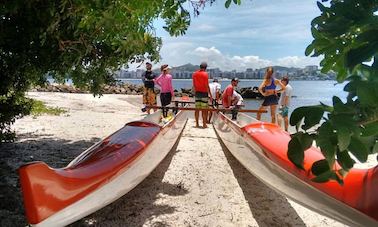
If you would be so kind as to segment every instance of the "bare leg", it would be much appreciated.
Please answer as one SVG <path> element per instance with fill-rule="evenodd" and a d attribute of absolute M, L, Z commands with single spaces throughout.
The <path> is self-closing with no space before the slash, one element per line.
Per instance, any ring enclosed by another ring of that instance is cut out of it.
<path fill-rule="evenodd" d="M 280 127 L 282 128 L 282 122 L 283 118 L 281 114 L 278 114 L 277 118 L 277 122 Z"/>
<path fill-rule="evenodd" d="M 208 112 L 203 110 L 204 111 L 200 111 L 202 112 L 203 126 L 205 128 L 207 128 L 207 123 L 206 125 L 207 120 Z"/>
<path fill-rule="evenodd" d="M 259 120 L 261 120 L 261 114 L 263 113 L 259 112 L 258 111 L 256 119 Z M 260 106 L 259 111 L 262 111 L 267 109 L 267 106 Z"/>
<path fill-rule="evenodd" d="M 196 127 L 199 127 L 199 121 L 198 123 L 199 119 L 199 110 L 195 110 L 195 115 Z"/>
<path fill-rule="evenodd" d="M 288 131 L 288 116 L 284 117 L 284 120 L 285 130 Z"/>
<path fill-rule="evenodd" d="M 271 121 L 272 123 L 276 123 L 276 113 L 277 105 L 272 105 L 270 106 L 271 112 Z"/>
<path fill-rule="evenodd" d="M 207 123 L 210 123 L 212 116 L 212 112 L 211 110 L 208 114 L 209 118 L 208 116 L 208 120 Z"/>

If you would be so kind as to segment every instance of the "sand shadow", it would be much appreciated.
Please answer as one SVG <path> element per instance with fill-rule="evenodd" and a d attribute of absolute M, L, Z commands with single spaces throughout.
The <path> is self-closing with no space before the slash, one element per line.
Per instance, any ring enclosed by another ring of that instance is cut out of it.
<path fill-rule="evenodd" d="M 50 166 L 56 168 L 60 168 L 65 166 L 79 154 L 101 139 L 99 138 L 93 138 L 90 140 L 71 141 L 62 139 L 54 138 L 47 134 L 42 135 L 40 134 L 26 133 L 28 134 L 19 134 L 16 141 L 12 143 L 8 143 L 0 144 L 0 174 L 1 178 L 0 185 L 0 196 L 1 200 L 0 207 L 0 226 L 27 226 L 27 221 L 24 212 L 22 196 L 20 188 L 19 178 L 17 170 L 21 165 L 34 161 L 44 161 Z"/>
<path fill-rule="evenodd" d="M 176 208 L 168 205 L 159 205 L 157 201 L 166 195 L 173 196 L 180 196 L 188 193 L 188 190 L 183 187 L 183 184 L 172 184 L 162 181 L 166 172 L 169 167 L 173 157 L 178 152 L 177 147 L 182 135 L 182 133 L 174 146 L 162 162 L 153 170 L 149 176 L 133 189 L 121 198 L 98 211 L 70 225 L 70 227 L 87 226 L 142 226 L 150 219 L 155 216 L 174 213 Z M 154 226 L 168 226 L 164 221 L 154 223 Z"/>
<path fill-rule="evenodd" d="M 223 151 L 238 183 L 241 188 L 250 208 L 252 214 L 259 226 L 306 226 L 303 221 L 285 197 L 275 191 L 267 186 L 255 177 L 236 160 L 222 141 L 217 134 L 219 140 Z"/>

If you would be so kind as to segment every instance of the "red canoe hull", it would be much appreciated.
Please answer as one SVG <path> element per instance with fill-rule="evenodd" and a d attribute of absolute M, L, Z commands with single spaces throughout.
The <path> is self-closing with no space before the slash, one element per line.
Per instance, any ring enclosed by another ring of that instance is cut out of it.
<path fill-rule="evenodd" d="M 217 114 L 215 120 L 214 126 L 218 135 L 233 155 L 253 174 L 269 186 L 299 203 L 318 212 L 349 225 L 378 226 L 378 167 L 367 169 L 352 169 L 344 180 L 344 186 L 339 185 L 336 181 L 330 181 L 326 183 L 316 183 L 310 180 L 314 177 L 311 173 L 311 167 L 314 162 L 324 158 L 320 151 L 316 148 L 312 147 L 305 152 L 304 166 L 305 170 L 301 170 L 295 167 L 289 160 L 287 156 L 287 149 L 290 139 L 290 135 L 274 124 L 261 122 L 251 118 L 243 118 L 244 122 L 240 124 L 230 121 L 224 114 Z"/>
<path fill-rule="evenodd" d="M 37 162 L 26 164 L 19 169 L 20 181 L 23 194 L 26 214 L 29 223 L 42 225 L 66 225 L 85 216 L 115 200 L 134 187 L 140 182 L 153 170 L 172 148 L 184 127 L 187 118 L 183 112 L 179 112 L 175 118 L 163 127 L 147 121 L 132 122 L 127 124 L 119 130 L 84 152 L 64 169 L 52 169 L 42 162 Z M 117 185 L 113 182 L 123 183 L 128 185 Z M 85 206 L 80 205 L 81 201 Z"/>

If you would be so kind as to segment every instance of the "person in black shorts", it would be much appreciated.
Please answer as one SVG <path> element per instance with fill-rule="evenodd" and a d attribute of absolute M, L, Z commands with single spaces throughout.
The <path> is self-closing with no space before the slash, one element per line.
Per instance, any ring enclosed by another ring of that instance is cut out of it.
<path fill-rule="evenodd" d="M 278 103 L 278 97 L 277 92 L 281 92 L 285 90 L 285 85 L 282 84 L 280 80 L 275 79 L 273 73 L 273 68 L 269 66 L 266 70 L 265 76 L 263 81 L 259 87 L 259 92 L 264 96 L 264 100 L 262 104 L 259 109 L 260 111 L 265 110 L 270 106 L 271 120 L 272 123 L 276 123 L 276 111 Z M 257 120 L 261 120 L 261 112 L 257 112 Z M 275 90 L 278 84 L 282 88 L 279 90 Z"/>
<path fill-rule="evenodd" d="M 143 100 L 143 104 L 146 106 L 142 108 L 142 111 L 145 112 L 146 110 L 149 115 L 150 113 L 150 108 L 145 107 L 148 106 L 155 106 L 157 102 L 156 101 L 156 95 L 154 89 L 154 84 L 155 86 L 154 80 L 157 76 L 152 72 L 152 64 L 148 62 L 146 64 L 146 71 L 143 73 L 142 78 L 144 85 Z M 156 109 L 153 110 L 156 111 Z"/>

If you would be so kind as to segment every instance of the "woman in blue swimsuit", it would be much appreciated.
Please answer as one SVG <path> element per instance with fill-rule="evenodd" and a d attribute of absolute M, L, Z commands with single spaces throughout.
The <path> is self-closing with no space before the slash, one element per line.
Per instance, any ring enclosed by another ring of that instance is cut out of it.
<path fill-rule="evenodd" d="M 280 80 L 275 79 L 273 75 L 273 68 L 269 66 L 266 70 L 265 76 L 263 81 L 259 87 L 259 91 L 264 97 L 264 101 L 260 107 L 259 109 L 260 111 L 265 110 L 270 106 L 271 120 L 272 123 L 276 123 L 276 111 L 278 103 L 279 98 L 277 94 L 279 92 L 281 92 L 285 90 L 285 86 L 280 82 Z M 257 120 L 261 120 L 261 112 L 257 112 Z M 278 84 L 282 88 L 279 90 L 275 90 Z"/>

